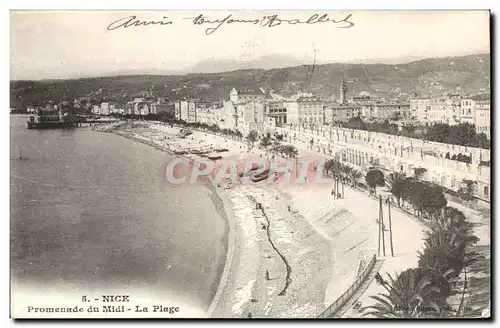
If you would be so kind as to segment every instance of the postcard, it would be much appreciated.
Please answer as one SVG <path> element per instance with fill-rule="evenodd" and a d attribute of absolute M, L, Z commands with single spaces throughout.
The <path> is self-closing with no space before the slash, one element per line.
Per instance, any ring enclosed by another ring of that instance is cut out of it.
<path fill-rule="evenodd" d="M 491 317 L 491 216 L 490 11 L 397 11 L 267 10 L 61 11 L 11 10 L 10 15 L 10 316 L 15 319 L 79 318 L 330 319 L 412 318 L 483 319 Z"/>

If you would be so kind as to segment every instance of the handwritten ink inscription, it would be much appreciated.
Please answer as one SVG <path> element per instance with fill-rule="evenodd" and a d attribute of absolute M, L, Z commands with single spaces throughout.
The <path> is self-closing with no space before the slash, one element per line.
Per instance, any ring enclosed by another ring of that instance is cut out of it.
<path fill-rule="evenodd" d="M 128 16 L 115 21 L 108 25 L 107 30 L 114 30 L 120 28 L 136 27 L 141 26 L 156 25 L 160 25 L 162 26 L 167 25 L 171 25 L 174 23 L 170 20 L 168 20 L 168 17 L 162 16 L 164 17 L 160 20 L 156 21 L 141 21 L 134 15 L 130 16 Z"/>
<path fill-rule="evenodd" d="M 325 23 L 333 24 L 338 28 L 352 28 L 354 24 L 351 19 L 353 14 L 348 14 L 342 19 L 335 19 L 330 17 L 326 14 L 313 14 L 306 20 L 302 20 L 297 18 L 285 19 L 276 14 L 254 19 L 235 19 L 231 13 L 223 18 L 210 19 L 201 14 L 195 17 L 187 17 L 182 19 L 187 20 L 191 20 L 192 24 L 198 26 L 205 26 L 205 35 L 211 35 L 220 29 L 223 25 L 240 24 L 250 24 L 257 25 L 261 27 L 271 28 L 283 25 L 309 25 Z M 173 25 L 173 21 L 164 16 L 160 19 L 147 21 L 138 19 L 134 14 L 117 20 L 111 23 L 107 27 L 107 31 L 115 30 L 119 28 L 140 27 L 155 25 L 158 26 L 164 26 Z"/>

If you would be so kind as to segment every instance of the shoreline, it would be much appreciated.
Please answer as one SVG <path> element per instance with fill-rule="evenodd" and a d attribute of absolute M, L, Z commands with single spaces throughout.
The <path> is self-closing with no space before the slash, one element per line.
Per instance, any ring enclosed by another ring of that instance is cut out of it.
<path fill-rule="evenodd" d="M 235 246 L 235 240 L 236 228 L 234 222 L 233 212 L 229 202 L 224 194 L 219 192 L 214 184 L 211 183 L 207 184 L 207 188 L 212 192 L 211 197 L 213 202 L 220 214 L 225 219 L 226 225 L 226 232 L 223 237 L 225 248 L 225 256 L 220 258 L 223 259 L 223 266 L 222 262 L 219 269 L 220 273 L 217 281 L 213 284 L 217 286 L 211 302 L 205 315 L 210 318 L 219 306 L 219 302 L 223 294 L 227 287 L 227 283 L 230 275 L 234 256 L 236 251 Z"/>
<path fill-rule="evenodd" d="M 221 239 L 224 246 L 223 253 L 216 264 L 217 277 L 212 284 L 211 293 L 211 300 L 206 311 L 206 316 L 210 317 L 216 309 L 219 301 L 226 287 L 227 281 L 231 270 L 235 249 L 235 239 L 236 229 L 231 205 L 224 194 L 219 191 L 217 186 L 212 182 L 204 185 L 210 193 L 210 198 L 219 215 L 225 223 L 225 232 Z M 193 161 L 190 158 L 178 155 L 169 149 L 160 145 L 150 140 L 140 138 L 120 130 L 112 130 L 107 133 L 112 133 L 130 140 L 144 144 L 160 151 L 164 152 L 173 157 L 181 157 Z"/>

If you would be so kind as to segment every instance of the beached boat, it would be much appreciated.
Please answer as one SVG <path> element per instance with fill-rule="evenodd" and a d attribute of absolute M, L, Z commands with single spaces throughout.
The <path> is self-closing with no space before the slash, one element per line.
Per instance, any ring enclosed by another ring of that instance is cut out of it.
<path fill-rule="evenodd" d="M 254 175 L 255 172 L 251 170 L 247 170 L 243 171 L 239 173 L 239 177 L 250 176 Z"/>
<path fill-rule="evenodd" d="M 252 164 L 251 170 L 256 170 L 260 168 L 260 166 L 259 165 L 254 163 L 255 164 Z"/>
<path fill-rule="evenodd" d="M 251 180 L 254 182 L 258 182 L 268 178 L 269 172 L 271 170 L 267 169 L 266 170 L 260 173 L 256 174 L 251 177 Z"/>
<path fill-rule="evenodd" d="M 255 175 L 251 176 L 252 183 L 253 182 L 259 182 L 267 179 L 268 177 L 267 173 L 266 175 L 259 176 Z"/>
<path fill-rule="evenodd" d="M 193 149 L 195 150 L 191 150 L 190 153 L 193 154 L 199 155 L 206 154 L 210 153 L 212 151 L 208 150 L 198 149 Z"/>

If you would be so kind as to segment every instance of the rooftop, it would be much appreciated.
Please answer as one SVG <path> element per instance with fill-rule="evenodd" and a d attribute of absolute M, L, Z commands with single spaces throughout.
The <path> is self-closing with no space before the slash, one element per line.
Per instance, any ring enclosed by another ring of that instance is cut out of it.
<path fill-rule="evenodd" d="M 252 88 L 246 87 L 248 88 L 235 88 L 239 95 L 265 95 L 265 93 L 259 88 Z"/>
<path fill-rule="evenodd" d="M 465 98 L 467 99 L 476 100 L 474 101 L 483 100 L 490 100 L 490 95 L 488 94 L 479 94 L 481 95 L 476 95 L 471 97 Z"/>

